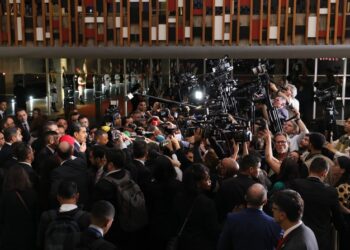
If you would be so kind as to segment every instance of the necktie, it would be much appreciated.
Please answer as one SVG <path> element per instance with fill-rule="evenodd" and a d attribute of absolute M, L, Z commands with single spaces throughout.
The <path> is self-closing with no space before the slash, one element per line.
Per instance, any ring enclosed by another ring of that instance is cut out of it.
<path fill-rule="evenodd" d="M 276 250 L 281 250 L 284 245 L 284 244 L 286 241 L 287 237 L 283 237 L 283 235 L 278 241 L 277 245 Z"/>
<path fill-rule="evenodd" d="M 103 172 L 103 168 L 102 168 L 98 169 L 98 170 L 96 174 L 95 183 L 97 183 L 102 176 Z"/>
<path fill-rule="evenodd" d="M 29 128 L 27 123 L 25 122 L 24 121 L 23 126 L 25 130 L 25 131 L 29 133 Z"/>

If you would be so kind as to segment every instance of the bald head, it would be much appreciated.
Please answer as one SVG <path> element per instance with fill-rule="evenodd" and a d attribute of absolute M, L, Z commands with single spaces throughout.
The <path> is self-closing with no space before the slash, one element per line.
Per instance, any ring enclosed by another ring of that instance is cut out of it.
<path fill-rule="evenodd" d="M 249 188 L 247 191 L 246 196 L 247 206 L 249 207 L 260 208 L 266 203 L 267 199 L 267 192 L 264 186 L 258 183 L 256 183 L 249 187 Z"/>
<path fill-rule="evenodd" d="M 239 167 L 238 163 L 233 159 L 229 157 L 228 158 L 224 158 L 221 162 L 220 175 L 225 178 L 229 178 L 234 176 L 238 173 Z"/>

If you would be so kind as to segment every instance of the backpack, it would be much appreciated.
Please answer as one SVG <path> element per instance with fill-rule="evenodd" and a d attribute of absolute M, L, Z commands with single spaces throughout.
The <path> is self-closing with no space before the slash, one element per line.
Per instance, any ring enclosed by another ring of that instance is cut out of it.
<path fill-rule="evenodd" d="M 117 202 L 118 220 L 121 229 L 127 232 L 132 232 L 142 228 L 148 223 L 148 218 L 145 203 L 144 195 L 139 186 L 132 180 L 131 180 L 128 172 L 126 172 L 125 176 L 121 179 L 112 178 L 108 176 L 104 177 L 109 182 L 116 186 Z"/>
<path fill-rule="evenodd" d="M 74 216 L 61 215 L 55 210 L 49 211 L 49 215 L 52 220 L 48 226 L 45 233 L 45 237 L 44 250 L 63 250 L 65 243 L 66 239 L 68 239 L 70 235 L 76 235 L 80 232 L 80 228 L 77 222 L 80 217 L 85 213 L 79 209 Z"/>

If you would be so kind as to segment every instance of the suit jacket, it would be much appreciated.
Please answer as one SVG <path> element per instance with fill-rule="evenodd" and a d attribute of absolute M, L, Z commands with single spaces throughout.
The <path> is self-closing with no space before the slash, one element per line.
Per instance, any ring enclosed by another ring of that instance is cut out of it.
<path fill-rule="evenodd" d="M 31 137 L 30 132 L 29 130 L 25 129 L 22 123 L 21 122 L 17 122 L 17 127 L 21 129 L 21 133 L 23 137 L 22 141 L 26 143 L 28 143 L 29 142 Z M 30 127 L 29 120 L 28 122 L 28 126 Z"/>
<path fill-rule="evenodd" d="M 80 240 L 78 247 L 85 248 L 83 247 L 88 247 L 94 250 L 117 250 L 117 247 L 111 243 L 103 239 L 102 235 L 93 228 L 89 227 L 81 233 Z"/>
<path fill-rule="evenodd" d="M 34 161 L 32 165 L 35 170 L 39 171 L 41 165 L 49 158 L 54 155 L 54 152 L 53 152 L 46 146 L 40 150 L 40 152 L 35 155 Z"/>
<path fill-rule="evenodd" d="M 5 143 L 2 148 L 0 152 L 0 167 L 3 167 L 7 160 L 8 161 L 13 155 L 13 150 L 12 146 L 6 143 Z"/>
<path fill-rule="evenodd" d="M 236 213 L 230 213 L 227 218 L 224 228 L 221 234 L 218 246 L 218 250 L 229 250 L 233 249 L 238 250 L 243 250 L 247 249 L 252 250 L 257 250 L 261 249 L 270 250 L 274 249 L 281 234 L 281 227 L 275 222 L 273 218 L 269 216 L 259 209 L 252 208 L 248 208 Z"/>
<path fill-rule="evenodd" d="M 86 162 L 80 158 L 76 158 L 72 159 L 66 161 L 59 167 L 52 170 L 50 178 L 51 184 L 51 197 L 55 202 L 56 198 L 57 190 L 59 183 L 63 180 L 73 181 L 77 184 L 79 193 L 80 193 L 79 200 L 79 204 L 82 206 L 89 206 L 89 192 L 90 194 L 89 185 L 89 177 L 87 169 Z"/>
<path fill-rule="evenodd" d="M 230 178 L 222 182 L 222 186 L 220 188 L 218 192 L 217 199 L 217 204 L 219 213 L 219 217 L 220 221 L 225 220 L 227 213 L 231 212 L 235 207 L 246 203 L 245 199 L 244 197 L 248 188 L 252 185 L 256 183 L 256 181 L 246 175 L 238 174 L 236 177 Z"/>
<path fill-rule="evenodd" d="M 32 167 L 27 164 L 23 163 L 24 162 L 19 162 L 17 165 L 21 167 L 25 170 L 28 175 L 29 178 L 35 191 L 39 191 L 39 178 L 38 174 L 34 171 Z"/>
<path fill-rule="evenodd" d="M 338 195 L 335 188 L 321 182 L 318 178 L 313 177 L 309 177 L 306 179 L 298 179 L 291 182 L 291 188 L 299 192 L 304 201 L 304 207 L 303 222 L 312 229 L 315 234 L 320 249 L 328 250 L 331 249 L 331 227 L 332 221 L 339 232 L 345 227 L 343 218 L 339 206 Z"/>
<path fill-rule="evenodd" d="M 15 191 L 4 191 L 0 200 L 0 229 L 1 227 L 0 246 L 0 250 L 14 250 L 12 249 L 21 250 L 35 250 L 37 212 L 37 201 L 38 201 L 36 193 L 31 189 L 27 189 L 19 192 L 28 209 L 28 211 L 20 200 Z"/>
<path fill-rule="evenodd" d="M 303 224 L 301 224 L 301 225 L 289 233 L 281 247 L 281 250 L 318 250 L 319 248 L 314 234 L 312 230 L 308 227 Z M 327 249 L 330 250 L 331 248 Z"/>
<path fill-rule="evenodd" d="M 133 160 L 131 164 L 129 166 L 131 176 L 134 181 L 139 185 L 143 192 L 145 191 L 145 186 L 149 184 L 151 181 L 151 172 L 149 168 L 148 168 L 138 160 Z"/>

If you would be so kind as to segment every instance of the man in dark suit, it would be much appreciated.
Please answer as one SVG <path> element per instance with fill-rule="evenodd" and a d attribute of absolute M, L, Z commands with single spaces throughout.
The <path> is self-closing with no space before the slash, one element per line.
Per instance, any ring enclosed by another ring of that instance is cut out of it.
<path fill-rule="evenodd" d="M 7 103 L 5 99 L 1 99 L 0 102 L 0 121 L 6 117 Z"/>
<path fill-rule="evenodd" d="M 27 173 L 33 187 L 35 191 L 39 191 L 39 177 L 32 167 L 32 163 L 34 159 L 34 153 L 30 145 L 26 144 L 23 142 L 17 142 L 14 151 L 14 155 L 17 159 L 18 162 L 17 165 L 23 168 L 26 172 Z"/>
<path fill-rule="evenodd" d="M 292 190 L 283 190 L 274 194 L 272 198 L 272 210 L 275 221 L 281 226 L 284 231 L 283 237 L 279 241 L 277 245 L 276 250 L 319 250 L 318 245 L 313 231 L 302 222 L 301 219 L 304 209 L 304 203 L 300 195 L 296 192 Z M 327 249 L 330 250 L 331 248 Z"/>
<path fill-rule="evenodd" d="M 263 212 L 262 209 L 267 200 L 267 190 L 260 184 L 256 183 L 249 187 L 246 196 L 247 208 L 237 213 L 230 213 L 226 221 L 225 226 L 221 235 L 218 246 L 218 250 L 232 250 L 259 249 L 274 250 L 281 233 L 281 229 L 272 218 Z"/>
<path fill-rule="evenodd" d="M 80 194 L 79 204 L 82 206 L 89 206 L 89 177 L 87 169 L 86 162 L 80 158 L 73 156 L 73 148 L 74 140 L 71 136 L 65 135 L 60 138 L 60 142 L 57 151 L 58 156 L 61 160 L 61 163 L 59 167 L 52 170 L 50 177 L 51 187 L 51 197 L 54 201 L 56 197 L 58 185 L 62 180 L 66 180 L 73 181 L 78 184 L 78 190 Z"/>
<path fill-rule="evenodd" d="M 5 165 L 6 161 L 10 160 L 13 155 L 13 149 L 12 145 L 13 143 L 22 141 L 22 136 L 20 132 L 20 130 L 15 127 L 11 128 L 6 128 L 4 131 L 5 144 L 3 146 L 0 152 L 0 166 L 2 167 Z"/>
<path fill-rule="evenodd" d="M 30 125 L 28 119 L 28 115 L 25 109 L 18 109 L 16 112 L 17 123 L 17 127 L 21 129 L 22 137 L 23 135 L 23 141 L 28 144 L 31 138 L 30 131 Z"/>
<path fill-rule="evenodd" d="M 233 209 L 241 207 L 244 207 L 246 202 L 244 197 L 247 191 L 250 186 L 257 182 L 252 178 L 257 178 L 259 173 L 260 163 L 260 159 L 253 155 L 246 155 L 240 163 L 238 175 L 234 177 L 224 180 L 218 192 L 217 200 L 217 204 L 219 212 L 219 216 L 220 222 L 226 218 L 227 213 L 232 212 Z"/>
<path fill-rule="evenodd" d="M 306 179 L 298 179 L 292 182 L 291 183 L 290 187 L 298 192 L 299 192 L 305 203 L 305 209 L 303 217 L 304 223 L 312 229 L 315 234 L 320 250 L 327 250 L 331 249 L 332 241 L 332 222 L 338 231 L 343 230 L 345 226 L 343 220 L 342 215 L 340 211 L 337 191 L 335 188 L 323 183 L 328 173 L 329 167 L 326 161 L 322 158 L 318 157 L 313 160 L 309 169 L 309 177 Z"/>
<path fill-rule="evenodd" d="M 81 233 L 81 238 L 77 248 L 87 248 L 95 250 L 117 250 L 117 247 L 111 243 L 103 239 L 104 235 L 108 232 L 113 222 L 115 215 L 115 210 L 112 204 L 108 201 L 100 200 L 93 205 L 91 213 L 91 223 L 89 227 Z"/>
<path fill-rule="evenodd" d="M 106 168 L 108 173 L 104 177 L 99 180 L 95 186 L 93 194 L 93 201 L 106 200 L 112 203 L 116 209 L 118 204 L 117 197 L 117 189 L 115 184 L 110 181 L 109 178 L 120 180 L 126 176 L 127 172 L 124 168 L 125 164 L 125 153 L 121 150 L 108 150 L 106 155 L 107 161 Z M 116 243 L 119 239 L 123 240 L 123 235 L 121 235 L 120 230 L 121 230 L 118 224 L 118 220 L 117 217 L 112 225 L 111 229 L 106 236 L 106 239 L 114 243 Z"/>
<path fill-rule="evenodd" d="M 79 123 L 73 123 L 71 127 L 71 132 L 74 139 L 74 156 L 77 157 L 78 157 L 86 161 L 86 157 L 85 153 L 87 146 L 86 147 L 87 134 L 86 127 L 81 126 Z"/>
<path fill-rule="evenodd" d="M 89 173 L 91 177 L 93 185 L 99 183 L 97 182 L 107 174 L 104 168 L 107 162 L 106 157 L 106 148 L 102 146 L 94 145 L 89 152 L 89 160 L 91 164 L 91 168 L 89 169 Z"/>
<path fill-rule="evenodd" d="M 58 136 L 57 132 L 53 131 L 46 131 L 43 135 L 43 139 L 44 147 L 36 154 L 35 155 L 35 160 L 33 163 L 33 168 L 39 172 L 44 162 L 49 158 L 54 155 L 55 152 L 58 145 Z"/>
<path fill-rule="evenodd" d="M 145 187 L 150 183 L 151 179 L 151 173 L 150 169 L 145 166 L 145 164 L 148 154 L 148 146 L 146 142 L 144 141 L 135 141 L 133 144 L 133 154 L 134 158 L 132 162 L 129 166 L 130 171 L 131 175 L 134 180 L 140 187 L 143 192 L 145 191 Z"/>

